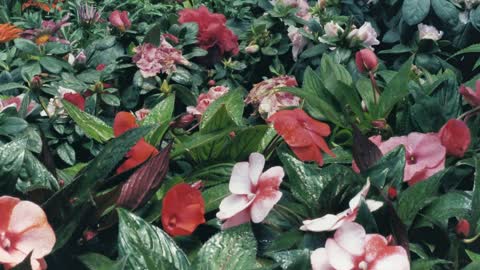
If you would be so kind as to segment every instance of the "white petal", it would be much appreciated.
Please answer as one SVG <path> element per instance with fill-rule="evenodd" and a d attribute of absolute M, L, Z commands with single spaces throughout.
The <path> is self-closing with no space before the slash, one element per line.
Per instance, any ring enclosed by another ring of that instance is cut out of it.
<path fill-rule="evenodd" d="M 303 226 L 300 227 L 301 230 L 308 231 L 319 232 L 328 231 L 332 231 L 336 229 L 344 223 L 341 222 L 342 218 L 342 217 L 338 215 L 336 215 L 328 214 L 324 216 L 313 220 L 307 220 L 303 221 Z"/>
<path fill-rule="evenodd" d="M 374 200 L 366 200 L 366 205 L 367 203 L 368 209 L 372 212 L 373 212 L 379 209 L 383 206 L 383 202 Z"/>
<path fill-rule="evenodd" d="M 386 269 L 391 270 L 410 270 L 410 265 L 408 257 L 404 249 L 400 247 L 396 247 L 394 248 L 398 251 L 397 252 L 391 253 L 386 256 L 383 256 L 375 261 L 374 260 L 373 266 L 371 263 L 371 268 L 368 269 L 371 270 L 382 270 Z M 394 247 L 390 247 L 388 248 L 392 248 Z"/>
<path fill-rule="evenodd" d="M 248 174 L 249 172 L 249 177 L 253 186 L 257 186 L 258 180 L 263 170 L 265 163 L 265 159 L 263 155 L 259 153 L 252 153 L 249 158 L 249 169 Z"/>
<path fill-rule="evenodd" d="M 334 237 L 336 242 L 344 249 L 349 253 L 355 256 L 359 256 L 363 254 L 365 249 L 365 241 L 366 233 L 363 227 L 357 223 L 349 222 L 345 222 L 335 233 Z"/>
<path fill-rule="evenodd" d="M 312 270 L 335 270 L 330 264 L 327 252 L 325 248 L 320 248 L 311 253 L 311 260 Z"/>
<path fill-rule="evenodd" d="M 231 193 L 240 195 L 245 194 L 250 194 L 253 192 L 251 191 L 252 187 L 251 182 L 249 178 L 249 163 L 247 162 L 240 162 L 235 164 L 233 168 L 232 173 L 229 184 L 229 189 Z"/>
<path fill-rule="evenodd" d="M 361 202 L 361 199 L 367 196 L 370 186 L 370 181 L 371 180 L 367 179 L 367 182 L 356 196 L 350 200 L 349 205 L 350 209 L 353 210 L 359 207 Z"/>
<path fill-rule="evenodd" d="M 251 215 L 252 221 L 255 223 L 259 223 L 263 221 L 271 210 L 272 210 L 275 204 L 280 200 L 282 196 L 282 192 L 278 191 L 275 192 L 271 194 L 268 194 L 268 196 L 257 195 L 251 207 L 250 213 Z"/>
<path fill-rule="evenodd" d="M 326 248 L 328 256 L 329 261 L 333 268 L 337 270 L 349 270 L 353 269 L 354 265 L 354 257 L 336 243 L 336 241 L 330 238 L 326 242 L 325 248 Z"/>
<path fill-rule="evenodd" d="M 248 207 L 253 201 L 254 200 L 248 200 L 247 196 L 243 195 L 238 195 L 232 194 L 222 200 L 219 207 L 219 212 L 217 212 L 216 217 L 222 220 L 230 218 Z"/>
<path fill-rule="evenodd" d="M 266 171 L 260 176 L 259 183 L 263 181 L 262 185 L 266 185 L 267 183 L 273 187 L 278 188 L 283 180 L 283 178 L 285 174 L 283 168 L 279 166 L 276 166 L 271 168 Z"/>

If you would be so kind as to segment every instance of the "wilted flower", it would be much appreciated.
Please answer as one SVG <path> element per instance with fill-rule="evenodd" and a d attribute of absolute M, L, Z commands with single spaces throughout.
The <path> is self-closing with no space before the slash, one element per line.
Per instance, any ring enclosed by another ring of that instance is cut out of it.
<path fill-rule="evenodd" d="M 93 24 L 101 21 L 101 12 L 94 7 L 93 5 L 89 5 L 88 3 L 84 3 L 79 6 L 77 11 L 77 15 L 81 23 L 88 24 Z"/>
<path fill-rule="evenodd" d="M 324 25 L 324 30 L 326 38 L 327 37 L 338 37 L 339 34 L 343 33 L 344 30 L 340 25 L 333 21 L 330 21 Z"/>
<path fill-rule="evenodd" d="M 125 157 L 126 159 L 124 163 L 123 163 L 117 168 L 116 173 L 119 174 L 123 172 L 133 168 L 141 164 L 147 160 L 151 157 L 158 154 L 158 150 L 153 146 L 149 144 L 142 138 L 132 147 Z M 119 112 L 115 117 L 113 125 L 113 129 L 115 137 L 117 137 L 129 130 L 138 127 L 135 117 L 131 113 L 127 112 Z"/>
<path fill-rule="evenodd" d="M 471 141 L 471 137 L 470 130 L 467 125 L 463 121 L 455 119 L 451 119 L 441 128 L 438 135 L 441 141 L 442 145 L 446 148 L 447 154 L 460 158 L 463 157 L 469 146 Z"/>
<path fill-rule="evenodd" d="M 480 81 L 479 79 L 476 83 L 476 88 L 474 92 L 470 87 L 466 87 L 465 85 L 461 85 L 459 89 L 459 92 L 470 105 L 474 107 L 480 106 Z"/>
<path fill-rule="evenodd" d="M 10 269 L 20 263 L 31 253 L 31 258 L 30 262 L 32 270 L 43 270 L 47 268 L 46 261 L 42 258 L 52 251 L 56 241 L 55 233 L 48 222 L 47 217 L 43 210 L 37 205 L 28 201 L 22 201 L 17 198 L 6 196 L 1 196 L 0 201 L 0 262 L 6 269 Z"/>
<path fill-rule="evenodd" d="M 356 218 L 363 199 L 371 212 L 375 211 L 382 207 L 383 203 L 379 201 L 365 199 L 369 191 L 370 186 L 370 182 L 367 178 L 367 182 L 360 192 L 356 196 L 350 200 L 348 209 L 336 215 L 328 214 L 322 217 L 316 219 L 303 221 L 303 226 L 300 227 L 301 230 L 308 231 L 318 232 L 327 231 L 333 231 L 337 229 L 342 226 L 346 222 L 353 222 Z"/>
<path fill-rule="evenodd" d="M 359 40 L 364 46 L 373 50 L 372 46 L 377 45 L 381 44 L 380 43 L 377 39 L 378 34 L 372 26 L 370 22 L 365 22 L 359 29 L 355 29 L 351 31 L 348 35 L 348 38 L 352 40 Z"/>
<path fill-rule="evenodd" d="M 187 113 L 178 118 L 177 120 L 170 123 L 170 126 L 176 128 L 182 128 L 182 129 L 187 127 L 195 120 L 195 116 L 193 114 L 189 113 Z"/>
<path fill-rule="evenodd" d="M 288 30 L 288 36 L 292 43 L 292 50 L 293 60 L 297 62 L 298 56 L 304 49 L 308 42 L 307 38 L 304 37 L 301 33 L 299 28 L 293 26 L 289 26 Z"/>
<path fill-rule="evenodd" d="M 437 30 L 434 26 L 427 25 L 420 23 L 419 25 L 418 23 L 419 38 L 420 40 L 424 39 L 428 39 L 436 41 L 442 38 L 443 35 L 443 31 L 441 31 Z"/>
<path fill-rule="evenodd" d="M 198 24 L 198 32 L 197 37 L 199 46 L 203 49 L 209 51 L 209 53 L 210 57 L 215 56 L 210 54 L 218 54 L 221 58 L 227 53 L 233 55 L 237 55 L 239 51 L 238 44 L 238 38 L 226 25 L 226 17 L 222 14 L 212 13 L 204 6 L 202 6 L 197 9 L 185 9 L 180 11 L 178 20 L 180 24 L 192 22 Z"/>
<path fill-rule="evenodd" d="M 198 225 L 205 223 L 205 203 L 201 193 L 199 190 L 187 184 L 183 183 L 173 186 L 166 194 L 162 203 L 162 213 L 161 217 L 163 228 L 167 233 L 173 236 L 186 236 L 191 234 L 194 232 Z"/>
<path fill-rule="evenodd" d="M 171 45 L 161 36 L 161 43 L 159 47 L 152 45 L 154 44 L 146 43 L 134 49 L 136 53 L 132 59 L 139 69 L 143 77 L 146 78 L 155 76 L 160 73 L 170 74 L 176 70 L 176 64 L 190 65 L 190 63 L 183 56 L 181 51 L 175 48 Z"/>
<path fill-rule="evenodd" d="M 296 109 L 292 110 L 283 110 L 276 113 L 268 119 L 269 122 L 273 122 L 275 130 L 283 137 L 285 141 L 300 160 L 305 161 L 314 161 L 321 166 L 323 165 L 323 157 L 321 151 L 322 151 L 334 157 L 334 153 L 329 148 L 324 138 L 330 135 L 331 131 L 328 125 L 312 118 L 301 109 Z"/>
<path fill-rule="evenodd" d="M 13 40 L 19 37 L 23 30 L 11 24 L 7 23 L 3 24 L 0 24 L 0 43 L 5 43 Z"/>
<path fill-rule="evenodd" d="M 236 226 L 247 222 L 251 220 L 255 223 L 259 223 L 263 221 L 274 206 L 282 197 L 282 193 L 279 188 L 284 176 L 284 172 L 283 168 L 278 166 L 273 167 L 262 173 L 265 164 L 265 160 L 264 156 L 258 153 L 252 153 L 249 158 L 249 162 L 237 162 L 233 168 L 229 184 L 229 189 L 232 194 L 223 199 L 219 207 L 219 212 L 215 215 L 221 220 L 226 220 L 221 227 L 224 229 Z"/>
<path fill-rule="evenodd" d="M 58 42 L 66 44 L 70 43 L 68 41 L 62 38 L 61 33 L 58 33 L 61 28 L 71 24 L 68 22 L 70 14 L 66 14 L 60 21 L 56 22 L 52 20 L 43 21 L 41 29 L 25 30 L 21 35 L 22 37 L 33 41 L 38 45 L 42 45 L 48 42 Z"/>
<path fill-rule="evenodd" d="M 12 107 L 16 108 L 17 111 L 19 111 L 21 107 L 24 97 L 25 99 L 25 94 L 22 94 L 17 96 L 4 99 L 0 99 L 0 112 L 1 112 L 7 108 Z M 27 109 L 27 115 L 31 113 L 37 106 L 36 102 L 31 101 L 28 106 Z"/>
<path fill-rule="evenodd" d="M 363 49 L 356 53 L 356 57 L 355 60 L 357 67 L 360 72 L 363 72 L 376 71 L 378 67 L 378 61 L 377 57 L 373 51 L 367 48 Z"/>
<path fill-rule="evenodd" d="M 150 115 L 151 110 L 144 108 L 141 109 L 136 111 L 135 114 L 135 115 L 137 119 L 137 121 L 142 121 L 149 113 Z"/>
<path fill-rule="evenodd" d="M 346 222 L 335 232 L 334 237 L 326 240 L 325 248 L 316 249 L 311 255 L 311 262 L 313 270 L 346 270 L 357 269 L 380 270 L 410 270 L 410 265 L 407 253 L 403 247 L 399 246 L 391 246 L 384 236 L 377 234 L 366 234 L 365 230 L 361 225 L 351 222 Z"/>
<path fill-rule="evenodd" d="M 263 81 L 254 85 L 250 91 L 245 101 L 247 104 L 251 104 L 258 108 L 258 110 L 262 117 L 267 118 L 271 116 L 278 111 L 285 108 L 299 106 L 301 99 L 289 93 L 278 90 L 283 87 L 292 87 L 297 86 L 297 82 L 294 76 L 280 76 L 269 79 Z"/>
<path fill-rule="evenodd" d="M 230 88 L 223 86 L 215 86 L 210 88 L 208 92 L 200 94 L 197 100 L 197 104 L 196 107 L 190 106 L 187 107 L 187 111 L 188 113 L 193 115 L 199 117 L 203 114 L 211 103 L 228 92 Z"/>
<path fill-rule="evenodd" d="M 131 27 L 131 23 L 128 17 L 128 12 L 126 11 L 120 11 L 116 10 L 111 13 L 109 17 L 109 21 L 111 24 L 122 32 L 124 32 L 130 28 Z"/>

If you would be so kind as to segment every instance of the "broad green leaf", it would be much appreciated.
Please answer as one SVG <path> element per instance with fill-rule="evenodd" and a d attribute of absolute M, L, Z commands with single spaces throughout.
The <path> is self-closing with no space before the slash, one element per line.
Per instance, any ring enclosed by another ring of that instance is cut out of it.
<path fill-rule="evenodd" d="M 402 192 L 399 198 L 398 203 L 397 211 L 398 215 L 407 227 L 411 226 L 418 212 L 437 198 L 438 192 L 442 179 L 446 172 L 447 171 L 441 171 L 433 176 L 410 187 L 406 190 Z"/>
<path fill-rule="evenodd" d="M 206 127 L 211 124 L 208 124 L 220 108 L 224 107 L 228 115 L 236 125 L 241 126 L 243 121 L 242 120 L 244 105 L 242 94 L 240 90 L 231 90 L 219 98 L 211 104 L 210 104 L 205 112 L 202 116 L 202 120 L 200 124 L 200 130 L 203 132 L 208 132 L 212 130 Z"/>
<path fill-rule="evenodd" d="M 459 11 L 452 2 L 451 2 L 447 0 L 431 0 L 432 7 L 434 11 L 441 20 L 448 25 L 452 27 L 458 26 L 459 22 Z"/>
<path fill-rule="evenodd" d="M 126 269 L 133 270 L 169 270 L 173 269 L 182 270 L 186 270 L 190 269 L 190 264 L 185 254 L 177 245 L 173 239 L 169 237 L 166 233 L 159 228 L 154 226 L 137 216 L 122 209 L 118 209 L 119 221 L 119 235 L 118 246 L 120 258 L 127 256 Z"/>
<path fill-rule="evenodd" d="M 147 135 L 145 138 L 146 141 L 153 145 L 159 145 L 161 140 L 165 133 L 168 129 L 170 121 L 172 117 L 175 103 L 175 96 L 173 94 L 167 97 L 154 107 L 141 123 L 141 125 L 147 125 L 156 124 L 160 126 Z"/>
<path fill-rule="evenodd" d="M 203 183 L 207 186 L 212 186 L 216 185 L 220 183 L 225 183 L 229 181 L 234 164 L 235 163 L 219 163 L 209 166 L 198 166 L 201 168 L 196 168 L 193 170 L 193 174 L 189 175 L 188 178 L 190 181 L 194 181 L 198 179 L 202 179 Z"/>
<path fill-rule="evenodd" d="M 438 259 L 419 259 L 414 261 L 413 261 L 411 266 L 411 270 L 417 270 L 436 269 L 434 266 L 439 265 L 447 265 L 452 264 L 452 262 L 444 260 Z"/>
<path fill-rule="evenodd" d="M 0 84 L 0 92 L 11 90 L 18 89 L 24 89 L 28 90 L 29 88 L 21 84 L 17 83 L 3 83 L 5 84 Z"/>
<path fill-rule="evenodd" d="M 225 157 L 233 161 L 243 160 L 247 159 L 250 154 L 254 152 L 263 152 L 270 141 L 274 138 L 276 134 L 274 131 L 274 129 L 269 126 L 265 125 L 256 125 L 258 126 L 253 126 L 242 129 L 235 133 L 233 140 L 225 147 Z"/>
<path fill-rule="evenodd" d="M 14 190 L 17 178 L 21 170 L 24 161 L 25 151 L 27 139 L 19 139 L 6 144 L 0 146 L 0 194 L 11 194 Z"/>
<path fill-rule="evenodd" d="M 472 220 L 472 224 L 478 224 L 480 220 L 480 211 L 477 209 L 480 209 L 480 155 L 475 155 L 477 156 L 474 156 L 475 167 L 474 180 L 474 186 L 472 196 L 471 213 L 472 217 L 471 222 Z"/>
<path fill-rule="evenodd" d="M 74 165 L 76 161 L 76 158 L 75 149 L 67 143 L 63 143 L 56 149 L 57 151 L 58 156 L 66 163 L 69 165 Z"/>
<path fill-rule="evenodd" d="M 477 262 L 473 262 L 468 265 L 461 270 L 476 270 L 480 269 L 480 262 L 476 261 Z"/>
<path fill-rule="evenodd" d="M 256 241 L 249 224 L 245 224 L 240 226 L 239 226 L 222 231 L 209 239 L 203 246 L 198 253 L 193 265 L 193 269 L 200 270 L 235 270 L 254 269 L 257 249 L 256 245 Z"/>
<path fill-rule="evenodd" d="M 202 195 L 204 199 L 205 203 L 205 212 L 207 213 L 216 209 L 219 207 L 220 203 L 223 199 L 224 198 L 230 194 L 229 188 L 229 184 L 220 184 L 209 188 L 202 192 Z"/>
<path fill-rule="evenodd" d="M 85 133 L 89 137 L 101 143 L 105 142 L 109 140 L 114 137 L 113 130 L 112 128 L 100 119 L 94 116 L 82 111 L 72 104 L 67 101 L 63 101 L 64 108 L 69 115 L 75 122 Z"/>
<path fill-rule="evenodd" d="M 470 45 L 470 46 L 458 51 L 449 58 L 452 58 L 459 55 L 471 53 L 480 53 L 480 44 L 472 44 L 474 45 Z"/>
<path fill-rule="evenodd" d="M 480 254 L 473 252 L 469 250 L 465 250 L 465 251 L 470 259 L 474 262 L 480 262 Z"/>
<path fill-rule="evenodd" d="M 373 185 L 382 188 L 387 185 L 399 188 L 403 182 L 405 162 L 405 151 L 404 147 L 398 147 L 398 148 L 388 153 L 378 161 L 375 165 L 368 169 L 368 171 L 364 173 L 364 176 L 368 177 Z"/>
<path fill-rule="evenodd" d="M 202 117 L 201 128 L 201 133 L 209 133 L 229 129 L 233 129 L 237 126 L 232 115 L 228 111 L 225 105 L 223 103 L 213 114 L 209 114 L 207 118 Z"/>
<path fill-rule="evenodd" d="M 66 64 L 68 64 L 66 62 L 62 61 L 50 56 L 43 56 L 45 57 L 41 57 L 39 62 L 41 66 L 49 72 L 54 74 L 58 74 L 62 71 L 62 67 Z"/>
<path fill-rule="evenodd" d="M 410 25 L 415 25 L 423 21 L 428 14 L 430 10 L 430 0 L 406 0 L 403 2 L 402 11 L 402 16 L 405 21 Z"/>
<path fill-rule="evenodd" d="M 195 150 L 213 142 L 215 142 L 219 144 L 219 140 L 228 136 L 231 130 L 227 130 L 223 131 L 216 132 L 203 134 L 199 132 L 196 133 L 191 136 L 185 138 L 175 144 L 175 147 L 171 154 L 172 159 L 186 153 L 192 154 Z M 222 146 L 224 145 L 219 145 Z"/>
<path fill-rule="evenodd" d="M 426 216 L 425 220 L 423 219 L 427 225 L 432 220 L 437 224 L 441 224 L 447 228 L 448 221 L 451 217 L 464 218 L 468 217 L 470 213 L 470 209 L 472 201 L 470 196 L 464 192 L 452 191 L 441 196 L 436 199 L 423 211 L 422 216 Z"/>
<path fill-rule="evenodd" d="M 88 269 L 93 270 L 123 270 L 125 269 L 126 261 L 127 257 L 122 258 L 120 261 L 114 261 L 100 254 L 94 253 L 88 253 L 78 257 L 78 258 Z"/>
<path fill-rule="evenodd" d="M 17 190 L 23 193 L 27 193 L 29 191 L 37 189 L 47 189 L 52 191 L 56 191 L 60 188 L 56 178 L 45 167 L 30 151 L 26 151 L 21 171 L 18 177 L 18 180 L 16 186 Z"/>
<path fill-rule="evenodd" d="M 310 270 L 311 268 L 310 256 L 311 252 L 306 249 L 302 250 L 293 250 L 278 252 L 273 255 L 273 259 L 280 264 L 281 269 L 292 270 Z"/>
<path fill-rule="evenodd" d="M 3 135 L 14 135 L 19 133 L 25 130 L 28 126 L 28 122 L 18 117 L 1 117 L 1 114 L 0 117 L 0 134 Z"/>
<path fill-rule="evenodd" d="M 330 56 L 326 54 L 322 56 L 321 65 L 321 70 L 320 74 L 321 78 L 326 87 L 329 81 L 339 81 L 347 85 L 352 85 L 352 79 L 350 74 L 347 69 L 343 66 L 335 62 Z M 329 91 L 335 91 L 333 89 Z"/>
<path fill-rule="evenodd" d="M 40 53 L 40 51 L 38 47 L 35 43 L 30 40 L 21 38 L 18 38 L 14 40 L 15 46 L 17 48 L 21 51 L 30 54 L 35 55 L 39 55 Z"/>

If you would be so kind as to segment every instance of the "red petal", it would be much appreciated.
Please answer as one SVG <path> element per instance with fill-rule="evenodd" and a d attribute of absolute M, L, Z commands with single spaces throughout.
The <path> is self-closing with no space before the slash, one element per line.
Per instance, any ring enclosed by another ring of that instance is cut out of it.
<path fill-rule="evenodd" d="M 136 123 L 136 121 L 135 116 L 128 112 L 118 112 L 115 118 L 113 126 L 114 134 L 117 137 L 126 132 L 127 130 L 138 127 Z"/>

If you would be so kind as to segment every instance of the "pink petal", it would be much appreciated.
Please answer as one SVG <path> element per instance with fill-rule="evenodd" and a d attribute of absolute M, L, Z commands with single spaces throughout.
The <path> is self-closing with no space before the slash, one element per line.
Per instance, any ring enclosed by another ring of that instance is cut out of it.
<path fill-rule="evenodd" d="M 31 202 L 27 201 L 20 201 L 14 208 L 11 215 L 10 220 L 8 231 L 14 234 L 20 234 L 26 231 L 35 227 L 41 227 L 48 223 L 47 218 L 43 210 L 37 205 Z"/>
<path fill-rule="evenodd" d="M 259 223 L 263 221 L 271 210 L 272 210 L 275 204 L 280 200 L 282 196 L 282 192 L 278 191 L 277 192 L 271 193 L 266 194 L 262 193 L 258 195 L 257 196 L 252 204 L 250 212 L 252 220 L 255 223 Z"/>
<path fill-rule="evenodd" d="M 325 247 L 327 251 L 329 261 L 332 266 L 335 270 L 349 270 L 353 269 L 354 265 L 355 258 L 345 250 L 337 244 L 334 240 L 330 238 L 331 239 L 327 239 Z"/>
<path fill-rule="evenodd" d="M 249 176 L 249 163 L 247 162 L 240 162 L 235 164 L 233 168 L 232 173 L 229 184 L 229 189 L 231 193 L 236 194 L 242 195 L 243 194 L 252 194 L 252 185 Z"/>
<path fill-rule="evenodd" d="M 252 153 L 249 158 L 249 169 L 248 174 L 249 172 L 249 177 L 253 186 L 256 186 L 259 178 L 262 173 L 265 163 L 265 159 L 263 155 L 258 153 Z"/>
<path fill-rule="evenodd" d="M 383 206 L 383 202 L 379 201 L 371 200 L 366 200 L 365 202 L 368 208 L 371 212 L 373 212 L 379 209 Z"/>
<path fill-rule="evenodd" d="M 251 218 L 250 215 L 250 213 L 248 209 L 245 209 L 232 217 L 228 219 L 223 223 L 221 228 L 223 229 L 227 229 L 233 227 L 249 222 Z"/>
<path fill-rule="evenodd" d="M 386 141 L 381 143 L 379 147 L 383 155 L 393 150 L 399 146 L 400 145 L 406 145 L 407 143 L 407 138 L 406 136 L 402 136 L 400 137 L 393 137 Z"/>
<path fill-rule="evenodd" d="M 366 236 L 365 245 L 365 261 L 369 263 L 375 260 L 380 252 L 388 245 L 386 238 L 381 235 L 377 234 L 369 234 Z"/>
<path fill-rule="evenodd" d="M 232 194 L 223 199 L 219 207 L 219 212 L 216 213 L 217 218 L 221 219 L 221 220 L 230 218 L 248 207 L 253 201 L 254 200 L 249 200 L 247 196 L 243 195 L 240 195 Z"/>
<path fill-rule="evenodd" d="M 408 136 L 408 147 L 413 150 L 412 154 L 416 157 L 417 163 L 421 163 L 425 164 L 428 168 L 436 167 L 439 163 L 444 162 L 446 153 L 446 149 L 441 143 L 441 141 L 437 135 L 433 134 L 410 133 Z"/>
<path fill-rule="evenodd" d="M 55 244 L 56 239 L 55 234 L 51 227 L 47 223 L 46 226 L 31 229 L 26 231 L 19 236 L 14 244 L 15 248 L 27 254 L 28 254 L 33 250 L 32 258 L 42 258 L 51 252 Z"/>
<path fill-rule="evenodd" d="M 269 169 L 262 174 L 261 175 L 259 179 L 257 190 L 261 188 L 262 187 L 269 186 L 272 188 L 276 188 L 278 189 L 282 181 L 285 174 L 283 168 L 279 166 L 276 166 Z"/>
<path fill-rule="evenodd" d="M 351 210 L 353 210 L 359 207 L 361 203 L 362 198 L 365 198 L 367 195 L 369 191 L 370 185 L 370 181 L 368 178 L 366 183 L 356 196 L 352 198 L 349 202 L 349 206 Z"/>
<path fill-rule="evenodd" d="M 8 225 L 10 221 L 10 217 L 12 212 L 15 207 L 20 201 L 18 198 L 16 198 L 8 196 L 1 196 L 0 199 L 0 231 L 6 231 L 8 227 Z"/>
<path fill-rule="evenodd" d="M 329 262 L 329 258 L 327 252 L 325 248 L 320 248 L 313 251 L 310 258 L 311 260 L 312 270 L 334 270 L 336 269 L 332 267 Z"/>
<path fill-rule="evenodd" d="M 335 233 L 334 238 L 336 242 L 340 246 L 348 252 L 354 256 L 359 256 L 364 253 L 366 232 L 362 226 L 356 223 L 350 222 L 345 222 Z"/>
<path fill-rule="evenodd" d="M 407 254 L 403 248 L 399 246 L 387 246 L 384 250 L 380 252 L 377 258 L 373 263 L 369 265 L 369 270 L 386 270 L 384 269 L 393 270 L 410 270 L 410 265 L 409 260 Z"/>
<path fill-rule="evenodd" d="M 308 231 L 318 232 L 327 231 L 331 231 L 335 230 L 340 227 L 343 223 L 343 220 L 342 222 L 344 216 L 340 215 L 336 215 L 328 214 L 324 216 L 313 220 L 307 220 L 303 221 L 303 226 L 300 227 L 301 230 Z"/>

